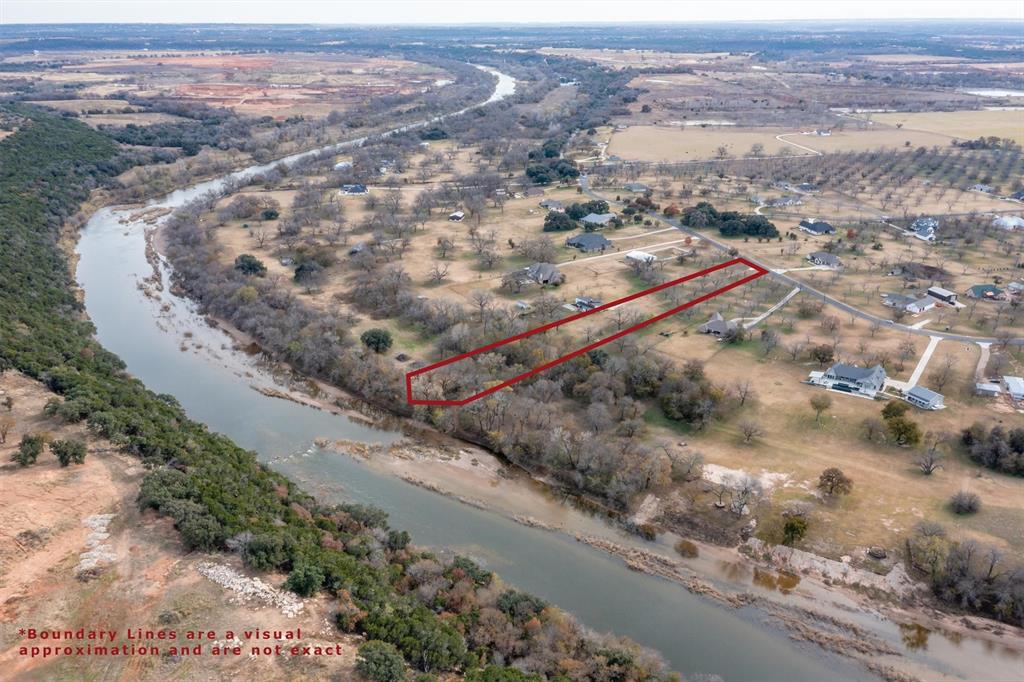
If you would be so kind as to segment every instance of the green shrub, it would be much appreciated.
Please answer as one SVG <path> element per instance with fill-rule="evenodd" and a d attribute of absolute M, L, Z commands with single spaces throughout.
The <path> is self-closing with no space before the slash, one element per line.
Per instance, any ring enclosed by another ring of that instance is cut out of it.
<path fill-rule="evenodd" d="M 22 438 L 18 448 L 12 455 L 11 459 L 23 467 L 34 464 L 42 453 L 44 446 L 44 439 L 41 435 L 33 434 L 25 434 Z"/>
<path fill-rule="evenodd" d="M 374 328 L 366 331 L 360 336 L 362 343 L 372 350 L 377 353 L 382 353 L 391 348 L 393 341 L 391 333 L 385 329 Z"/>
<path fill-rule="evenodd" d="M 79 440 L 57 440 L 51 444 L 50 449 L 59 461 L 62 467 L 67 467 L 70 463 L 83 464 L 87 453 L 86 444 Z"/>
<path fill-rule="evenodd" d="M 356 667 L 357 672 L 364 677 L 375 682 L 399 682 L 405 679 L 405 662 L 396 647 L 389 643 L 373 639 L 360 647 Z"/>
<path fill-rule="evenodd" d="M 304 597 L 308 597 L 314 594 L 323 586 L 325 578 L 323 570 L 317 566 L 303 561 L 296 564 L 285 583 L 285 588 L 290 590 Z"/>

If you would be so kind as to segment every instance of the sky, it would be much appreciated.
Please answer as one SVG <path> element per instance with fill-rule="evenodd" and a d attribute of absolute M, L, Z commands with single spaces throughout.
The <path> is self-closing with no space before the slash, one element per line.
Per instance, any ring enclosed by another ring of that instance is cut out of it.
<path fill-rule="evenodd" d="M 861 0 L 841 2 L 836 0 L 0 0 L 0 25 L 12 23 L 112 23 L 125 22 L 180 23 L 280 23 L 381 24 L 551 23 L 555 24 L 653 22 L 729 21 L 733 20 L 932 19 L 937 18 L 970 19 L 998 18 L 1024 20 L 1024 0 Z"/>

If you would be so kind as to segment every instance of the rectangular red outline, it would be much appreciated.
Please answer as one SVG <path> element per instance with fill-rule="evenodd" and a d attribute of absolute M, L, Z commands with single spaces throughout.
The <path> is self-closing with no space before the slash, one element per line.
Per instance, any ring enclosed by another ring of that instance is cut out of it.
<path fill-rule="evenodd" d="M 768 270 L 742 257 L 733 259 L 607 303 L 587 311 L 581 312 L 527 331 L 409 372 L 405 375 L 407 399 L 410 405 L 435 405 L 460 406 L 486 396 L 552 367 L 565 362 L 700 303 L 768 274 Z M 413 377 L 531 336 L 682 283 L 737 264 L 742 264 L 754 270 L 754 273 L 657 315 L 605 338 L 596 341 L 462 400 L 421 400 L 412 398 L 412 381 Z"/>

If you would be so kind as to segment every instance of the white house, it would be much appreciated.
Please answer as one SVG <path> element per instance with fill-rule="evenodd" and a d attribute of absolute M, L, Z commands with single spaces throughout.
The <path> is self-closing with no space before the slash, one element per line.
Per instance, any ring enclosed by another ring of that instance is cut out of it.
<path fill-rule="evenodd" d="M 870 368 L 860 367 L 843 363 L 837 363 L 824 372 L 811 372 L 808 379 L 809 383 L 819 385 L 829 389 L 873 399 L 879 391 L 883 389 L 887 376 L 885 370 L 880 364 Z"/>
<path fill-rule="evenodd" d="M 1002 376 L 1002 386 L 1013 401 L 1024 401 L 1024 378 L 1013 376 Z"/>
<path fill-rule="evenodd" d="M 656 261 L 657 257 L 652 254 L 638 250 L 634 250 L 627 253 L 625 257 L 630 264 L 650 264 Z"/>
<path fill-rule="evenodd" d="M 931 309 L 935 307 L 938 300 L 930 296 L 925 296 L 910 303 L 905 306 L 905 310 L 911 314 L 916 315 Z"/>
<path fill-rule="evenodd" d="M 922 409 L 935 410 L 941 409 L 945 407 L 943 403 L 944 397 L 940 394 L 923 387 L 914 385 L 904 396 L 905 400 L 911 404 Z"/>
<path fill-rule="evenodd" d="M 448 220 L 455 222 L 461 222 L 464 218 L 466 214 L 462 211 L 455 211 L 448 216 Z"/>
<path fill-rule="evenodd" d="M 991 226 L 1010 231 L 1020 229 L 1024 229 L 1024 218 L 1013 215 L 1008 215 L 1006 216 L 1001 216 L 993 219 Z"/>

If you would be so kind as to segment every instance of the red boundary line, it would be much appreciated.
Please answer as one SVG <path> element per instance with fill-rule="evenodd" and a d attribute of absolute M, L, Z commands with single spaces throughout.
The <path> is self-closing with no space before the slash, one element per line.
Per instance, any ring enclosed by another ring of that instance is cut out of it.
<path fill-rule="evenodd" d="M 742 257 L 739 257 L 661 284 L 593 308 L 509 337 L 409 372 L 405 375 L 407 400 L 411 405 L 435 405 L 460 406 L 486 396 L 552 367 L 565 362 L 615 340 L 756 279 L 768 273 L 766 269 Z M 754 274 L 745 277 L 659 314 L 644 321 L 580 348 L 462 400 L 425 400 L 412 398 L 412 378 L 433 370 L 560 326 L 585 317 L 737 264 L 742 264 L 754 270 Z"/>

